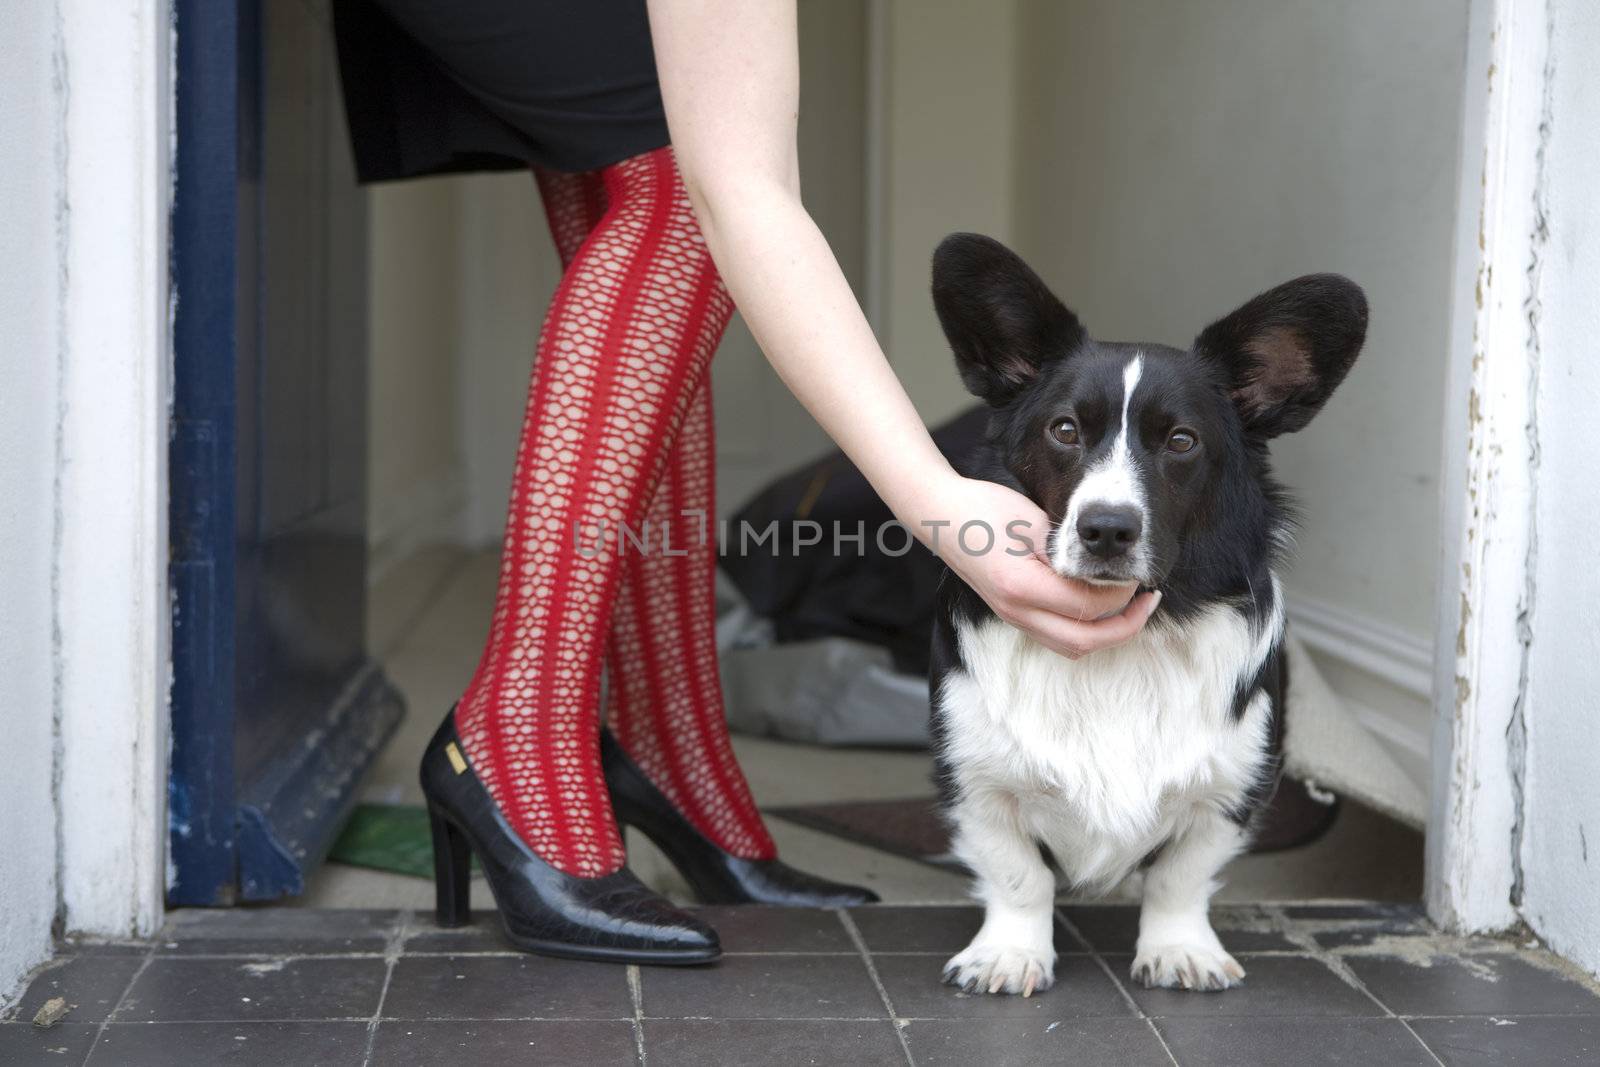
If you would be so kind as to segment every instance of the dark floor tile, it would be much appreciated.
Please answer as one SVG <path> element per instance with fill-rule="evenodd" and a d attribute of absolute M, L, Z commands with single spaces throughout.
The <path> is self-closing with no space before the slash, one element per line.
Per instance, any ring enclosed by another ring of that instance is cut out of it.
<path fill-rule="evenodd" d="M 1461 957 L 1437 956 L 1426 966 L 1397 957 L 1346 955 L 1344 961 L 1378 998 L 1399 1015 L 1423 1015 L 1600 1014 L 1600 999 L 1575 980 L 1530 964 L 1514 955 L 1492 954 Z"/>
<path fill-rule="evenodd" d="M 1135 1014 L 1095 960 L 1085 956 L 1069 956 L 1058 958 L 1053 988 L 1026 998 L 1013 995 L 967 994 L 940 982 L 943 960 L 923 955 L 874 955 L 873 960 L 896 1013 L 901 1018 L 1042 1020 L 1042 1024 L 1086 1017 L 1115 1017 Z"/>
<path fill-rule="evenodd" d="M 1365 920 L 1369 921 L 1402 919 L 1407 918 L 1420 920 L 1424 914 L 1422 906 L 1419 902 L 1384 902 L 1374 901 L 1331 904 L 1290 905 L 1283 910 L 1292 919 L 1321 920 Z"/>
<path fill-rule="evenodd" d="M 1119 1067 L 1169 1067 L 1170 1061 L 1146 1022 L 1136 1019 L 1047 1019 L 1042 1017 L 1009 1019 L 916 1020 L 906 1025 L 905 1034 L 918 1067 L 983 1064 L 993 1067 L 1031 1067 L 1037 1065 L 1084 1064 L 1115 1064 Z"/>
<path fill-rule="evenodd" d="M 109 1015 L 141 964 L 141 958 L 127 956 L 57 957 L 36 974 L 18 1003 L 6 1014 L 6 1018 L 30 1023 L 41 1006 L 52 997 L 64 997 L 70 1011 L 61 1021 L 75 1024 L 98 1023 Z"/>
<path fill-rule="evenodd" d="M 891 1021 L 647 1020 L 643 1024 L 645 1048 L 650 1067 L 704 1067 L 757 1064 L 767 1067 L 812 1067 L 816 1065 L 904 1065 L 904 1053 Z"/>
<path fill-rule="evenodd" d="M 366 1018 L 376 1010 L 387 970 L 383 959 L 304 958 L 287 960 L 201 959 L 158 957 L 136 978 L 117 1017 L 119 1022 L 172 1021 L 270 1021 Z"/>
<path fill-rule="evenodd" d="M 1245 953 L 1275 951 L 1302 951 L 1277 925 L 1276 921 L 1261 909 L 1251 906 L 1226 906 L 1212 909 L 1211 918 L 1213 928 L 1226 949 L 1232 953 Z"/>
<path fill-rule="evenodd" d="M 1300 933 L 1310 935 L 1321 946 L 1328 949 L 1367 946 L 1380 939 L 1432 935 L 1435 931 L 1418 905 L 1373 904 L 1361 906 L 1299 906 L 1286 909 L 1294 928 Z"/>
<path fill-rule="evenodd" d="M 1390 1018 L 1309 1019 L 1191 1018 L 1164 1018 L 1156 1023 L 1177 1061 L 1185 1067 L 1233 1067 L 1240 1064 L 1292 1064 L 1301 1067 L 1344 1064 L 1389 1067 L 1425 1067 L 1434 1061 L 1401 1021 Z"/>
<path fill-rule="evenodd" d="M 1447 1067 L 1489 1065 L 1556 1067 L 1589 1067 L 1600 1062 L 1600 1019 L 1590 1016 L 1557 1017 L 1420 1019 L 1411 1021 L 1412 1027 Z"/>
<path fill-rule="evenodd" d="M 151 951 L 152 941 L 110 941 L 76 937 L 61 939 L 56 946 L 56 954 L 66 956 L 81 956 L 85 955 L 106 956 L 135 956 L 142 957 Z"/>
<path fill-rule="evenodd" d="M 520 954 L 513 956 L 480 956 L 402 957 L 396 964 L 382 1013 L 386 1019 L 632 1019 L 633 1009 L 624 968 L 615 964 L 563 960 Z"/>
<path fill-rule="evenodd" d="M 856 953 L 856 948 L 835 911 L 818 909 L 746 906 L 701 907 L 695 912 L 718 931 L 724 953 L 771 952 L 805 952 Z"/>
<path fill-rule="evenodd" d="M 982 925 L 982 909 L 974 906 L 909 906 L 873 905 L 852 909 L 849 914 L 871 952 L 918 952 L 955 953 L 967 945 Z"/>
<path fill-rule="evenodd" d="M 1100 953 L 1131 953 L 1135 951 L 1139 925 L 1139 907 L 1125 905 L 1066 905 L 1059 910 L 1090 946 Z M 1214 928 L 1225 948 L 1234 953 L 1269 951 L 1295 951 L 1297 947 L 1281 932 L 1272 928 L 1272 920 L 1254 906 L 1215 908 L 1211 916 Z"/>
<path fill-rule="evenodd" d="M 494 911 L 473 911 L 470 925 L 452 928 L 436 926 L 432 911 L 415 915 L 407 928 L 404 949 L 407 954 L 424 952 L 441 953 L 489 952 L 511 953 L 516 951 L 505 940 L 499 914 Z"/>
<path fill-rule="evenodd" d="M 1327 949 L 1364 948 L 1395 939 L 1405 939 L 1433 936 L 1434 930 L 1420 921 L 1398 920 L 1362 923 L 1341 923 L 1330 927 L 1318 928 L 1314 926 L 1302 928 L 1320 946 Z"/>
<path fill-rule="evenodd" d="M 803 956 L 729 956 L 706 968 L 642 968 L 642 1005 L 645 1016 L 668 1018 L 751 1019 L 868 1019 L 888 1017 L 883 1002 L 859 956 L 829 955 Z"/>
<path fill-rule="evenodd" d="M 853 909 L 849 912 L 870 952 L 954 954 L 967 946 L 982 925 L 983 911 L 977 906 L 898 906 L 876 905 Z M 1058 953 L 1084 952 L 1084 946 L 1057 922 L 1055 944 Z"/>
<path fill-rule="evenodd" d="M 1139 1005 L 1148 1015 L 1181 1017 L 1338 1016 L 1379 1016 L 1385 1013 L 1370 998 L 1350 986 L 1318 960 L 1305 957 L 1281 956 L 1259 956 L 1242 961 L 1248 973 L 1244 984 L 1225 991 L 1199 992 L 1144 988 L 1127 977 L 1132 958 L 1118 955 L 1107 960 Z"/>
<path fill-rule="evenodd" d="M 368 1026 L 363 1023 L 211 1022 L 201 1023 L 110 1024 L 102 1036 L 89 1061 L 92 1067 L 186 1067 L 203 1064 L 256 1065 L 267 1067 L 357 1067 L 364 1062 Z"/>
<path fill-rule="evenodd" d="M 387 910 L 299 908 L 275 906 L 267 907 L 219 909 L 182 909 L 172 913 L 158 940 L 160 954 L 222 954 L 300 955 L 384 952 L 389 935 L 399 921 L 399 913 Z"/>
<path fill-rule="evenodd" d="M 35 1028 L 30 1022 L 0 1023 L 0 1064 L 14 1065 L 58 1064 L 63 1065 L 81 1064 L 88 1053 L 99 1030 L 98 1024 L 81 1025 L 64 1022 L 48 1029 Z"/>
<path fill-rule="evenodd" d="M 576 1021 L 423 1022 L 390 1020 L 380 1024 L 373 1047 L 372 1063 L 384 1067 L 431 1067 L 443 1064 L 558 1064 L 587 1065 L 638 1064 L 637 1041 L 631 1021 Z"/>

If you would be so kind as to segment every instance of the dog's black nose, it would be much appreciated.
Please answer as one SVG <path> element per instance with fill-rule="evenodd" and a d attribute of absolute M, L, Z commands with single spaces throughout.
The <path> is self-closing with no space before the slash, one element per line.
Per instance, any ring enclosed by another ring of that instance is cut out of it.
<path fill-rule="evenodd" d="M 1136 508 L 1124 506 L 1092 505 L 1081 509 L 1077 522 L 1077 531 L 1084 546 L 1092 555 L 1105 559 L 1121 556 L 1131 549 L 1142 533 L 1142 516 Z"/>

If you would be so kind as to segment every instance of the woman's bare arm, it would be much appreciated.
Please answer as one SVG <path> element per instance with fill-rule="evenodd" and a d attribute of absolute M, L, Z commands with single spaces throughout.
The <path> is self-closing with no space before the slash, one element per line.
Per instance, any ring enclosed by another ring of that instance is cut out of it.
<path fill-rule="evenodd" d="M 1158 599 L 1148 594 L 1128 601 L 1131 590 L 1067 581 L 1034 556 L 1016 556 L 999 549 L 975 556 L 956 548 L 949 532 L 970 519 L 982 520 L 1003 539 L 1009 523 L 1022 520 L 1040 547 L 1047 529 L 1045 515 L 1028 499 L 998 484 L 960 477 L 942 457 L 879 346 L 829 246 L 800 201 L 796 136 L 799 83 L 795 0 L 649 0 L 650 21 L 663 97 L 677 160 L 715 261 L 746 322 L 779 376 L 913 532 L 931 545 L 938 522 L 949 522 L 936 550 L 1000 615 L 1064 654 L 1077 655 L 1125 642 L 1142 627 Z"/>

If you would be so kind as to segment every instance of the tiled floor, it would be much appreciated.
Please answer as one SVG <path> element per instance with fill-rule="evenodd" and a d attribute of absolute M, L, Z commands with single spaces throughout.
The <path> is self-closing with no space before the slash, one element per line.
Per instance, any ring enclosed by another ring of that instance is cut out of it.
<path fill-rule="evenodd" d="M 1250 973 L 1243 987 L 1224 993 L 1149 992 L 1126 981 L 1137 915 L 1125 907 L 1065 906 L 1059 912 L 1057 985 L 1029 999 L 962 994 L 938 983 L 941 965 L 977 928 L 978 912 L 957 906 L 875 906 L 846 912 L 708 908 L 727 951 L 721 962 L 700 968 L 635 968 L 544 959 L 506 951 L 486 913 L 472 929 L 444 932 L 413 912 L 282 909 L 178 912 L 154 945 L 66 945 L 0 1026 L 0 1063 L 117 1065 L 268 1064 L 275 1066 L 475 1063 L 717 1065 L 1050 1064 L 1592 1064 L 1600 1061 L 1600 998 L 1593 987 L 1543 951 L 1502 942 L 1450 940 L 1433 934 L 1412 908 L 1389 905 L 1219 908 L 1218 933 Z M 64 1022 L 44 1031 L 27 1022 L 54 995 L 71 1005 Z"/>

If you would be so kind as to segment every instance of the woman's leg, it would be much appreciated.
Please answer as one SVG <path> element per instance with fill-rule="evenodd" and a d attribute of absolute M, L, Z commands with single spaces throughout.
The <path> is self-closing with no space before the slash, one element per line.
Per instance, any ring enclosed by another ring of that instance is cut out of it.
<path fill-rule="evenodd" d="M 747 859 L 772 859 L 777 853 L 733 752 L 726 722 L 715 635 L 715 454 L 709 374 L 696 392 L 647 516 L 653 550 L 625 554 L 625 578 L 611 622 L 606 721 L 625 752 L 695 827 L 725 851 Z M 664 550 L 660 531 L 669 531 L 672 555 Z"/>
<path fill-rule="evenodd" d="M 604 168 L 605 212 L 573 256 L 542 327 L 519 450 L 490 635 L 478 668 L 456 710 L 456 728 L 479 777 L 522 839 L 551 865 L 573 876 L 594 877 L 619 869 L 625 859 L 598 762 L 598 703 L 601 660 L 623 566 L 617 535 L 621 525 L 638 528 L 678 430 L 732 310 L 699 231 L 669 148 Z"/>
<path fill-rule="evenodd" d="M 749 859 L 770 859 L 777 853 L 735 758 L 726 726 L 716 649 L 714 588 L 717 546 L 710 533 L 715 519 L 715 453 L 710 377 L 707 373 L 692 401 L 645 516 L 652 546 L 661 546 L 660 531 L 669 530 L 675 557 L 655 549 L 642 555 L 630 547 L 625 554 L 621 584 L 612 617 L 607 664 L 606 721 L 630 758 L 696 827 L 727 852 Z M 570 174 L 539 169 L 536 174 L 552 235 L 564 266 L 571 261 L 605 210 L 605 192 L 597 174 Z"/>

